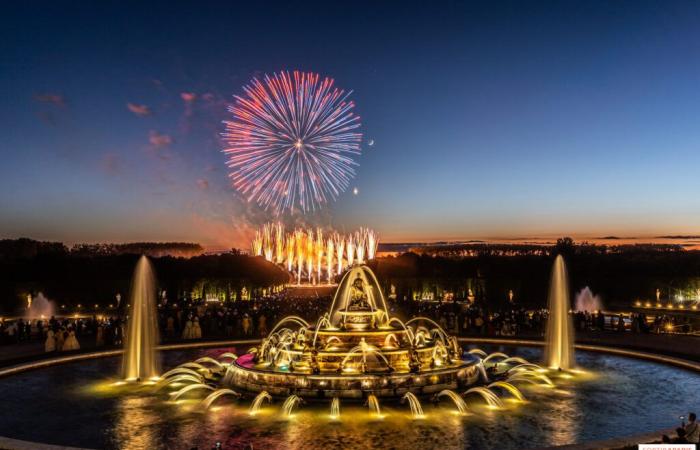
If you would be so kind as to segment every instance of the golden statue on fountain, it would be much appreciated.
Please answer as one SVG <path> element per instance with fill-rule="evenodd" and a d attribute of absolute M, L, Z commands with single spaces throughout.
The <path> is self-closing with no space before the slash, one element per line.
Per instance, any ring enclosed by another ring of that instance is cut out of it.
<path fill-rule="evenodd" d="M 376 328 L 378 310 L 373 305 L 370 301 L 364 281 L 359 273 L 358 273 L 349 290 L 349 298 L 343 311 L 339 311 L 342 317 L 341 324 L 341 329 L 348 330 L 363 330 Z"/>
<path fill-rule="evenodd" d="M 350 299 L 348 309 L 353 310 L 371 310 L 370 305 L 367 300 L 367 295 L 364 288 L 364 283 L 359 273 L 357 275 L 351 287 L 350 292 Z"/>

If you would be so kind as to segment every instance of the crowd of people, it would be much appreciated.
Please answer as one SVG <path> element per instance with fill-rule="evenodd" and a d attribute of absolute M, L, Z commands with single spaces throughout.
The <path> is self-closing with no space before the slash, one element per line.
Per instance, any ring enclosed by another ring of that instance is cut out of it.
<path fill-rule="evenodd" d="M 296 297 L 284 292 L 272 296 L 253 300 L 228 303 L 185 300 L 163 304 L 158 310 L 158 322 L 162 341 L 227 338 L 258 338 L 266 336 L 272 327 L 285 316 L 296 315 L 312 323 L 330 308 L 331 297 Z M 406 320 L 419 316 L 429 317 L 451 334 L 463 336 L 544 336 L 548 313 L 547 309 L 531 310 L 514 307 L 492 310 L 480 305 L 467 302 L 407 301 L 389 301 L 389 314 Z M 122 345 L 128 318 L 124 311 L 108 316 L 38 319 L 22 319 L 0 322 L 0 343 L 12 343 L 41 340 L 45 342 L 46 351 L 66 351 L 80 348 L 79 342 L 85 341 L 97 347 Z M 606 331 L 646 333 L 686 332 L 691 329 L 690 323 L 669 315 L 660 315 L 650 318 L 643 313 L 621 314 L 607 314 L 596 312 L 574 312 L 571 319 L 577 331 Z"/>
<path fill-rule="evenodd" d="M 123 341 L 123 320 L 117 316 L 104 318 L 100 316 L 85 317 L 59 318 L 52 316 L 48 319 L 26 319 L 20 318 L 15 321 L 0 321 L 0 343 L 7 344 L 42 341 L 46 352 L 55 352 L 76 350 L 80 348 L 80 341 L 89 340 L 97 346 L 108 346 L 121 345 Z"/>

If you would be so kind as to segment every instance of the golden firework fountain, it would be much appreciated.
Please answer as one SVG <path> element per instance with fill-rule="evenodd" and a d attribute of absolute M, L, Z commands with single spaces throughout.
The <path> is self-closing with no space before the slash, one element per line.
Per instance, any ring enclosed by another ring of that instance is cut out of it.
<path fill-rule="evenodd" d="M 356 264 L 362 264 L 375 258 L 379 242 L 378 234 L 371 229 L 362 227 L 354 233 L 343 235 L 336 232 L 326 233 L 320 228 L 314 229 L 295 228 L 292 232 L 285 233 L 284 224 L 277 222 L 264 224 L 256 233 L 251 244 L 252 255 L 264 257 L 268 261 L 286 268 L 294 277 L 296 284 L 306 283 L 315 285 L 326 284 L 332 285 L 336 275 L 340 274 L 347 268 Z"/>

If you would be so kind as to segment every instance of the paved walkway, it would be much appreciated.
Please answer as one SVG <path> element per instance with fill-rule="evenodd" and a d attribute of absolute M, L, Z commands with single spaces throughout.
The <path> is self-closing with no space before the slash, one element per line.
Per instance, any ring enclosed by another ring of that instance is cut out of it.
<path fill-rule="evenodd" d="M 662 353 L 669 356 L 684 358 L 694 361 L 700 361 L 700 337 L 687 335 L 647 334 L 630 333 L 602 332 L 595 333 L 590 332 L 577 335 L 577 343 L 596 345 L 605 345 L 638 350 L 654 353 Z"/>
<path fill-rule="evenodd" d="M 576 344 L 607 346 L 661 354 L 674 357 L 688 359 L 692 361 L 700 361 L 700 337 L 687 335 L 645 334 L 626 332 L 615 332 L 607 331 L 603 332 L 576 332 Z M 524 333 L 516 336 L 503 336 L 471 335 L 459 336 L 467 341 L 470 337 L 476 339 L 482 338 L 489 339 L 518 339 L 540 341 L 544 339 L 541 335 Z"/>

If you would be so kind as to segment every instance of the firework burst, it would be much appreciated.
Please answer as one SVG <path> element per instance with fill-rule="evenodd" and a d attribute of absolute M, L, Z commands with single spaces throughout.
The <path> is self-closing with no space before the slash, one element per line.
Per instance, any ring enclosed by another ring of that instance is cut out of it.
<path fill-rule="evenodd" d="M 354 103 L 348 99 L 350 94 L 334 86 L 334 80 L 327 78 L 321 79 L 318 74 L 294 71 L 276 73 L 271 76 L 266 75 L 262 81 L 255 79 L 244 88 L 245 96 L 235 96 L 236 102 L 229 109 L 234 117 L 234 121 L 225 121 L 227 131 L 222 134 L 228 146 L 224 151 L 234 187 L 250 201 L 255 201 L 264 208 L 278 213 L 288 209 L 298 209 L 304 212 L 316 210 L 329 201 L 334 200 L 347 189 L 358 165 L 354 157 L 360 154 L 361 133 L 357 131 L 360 126 L 360 118 L 353 113 Z"/>

